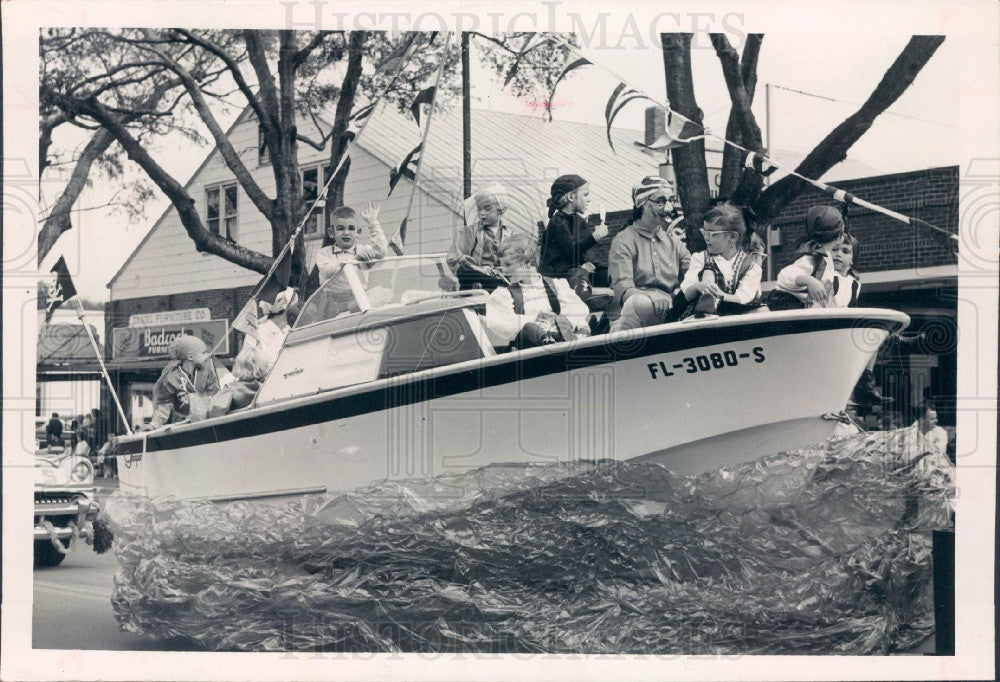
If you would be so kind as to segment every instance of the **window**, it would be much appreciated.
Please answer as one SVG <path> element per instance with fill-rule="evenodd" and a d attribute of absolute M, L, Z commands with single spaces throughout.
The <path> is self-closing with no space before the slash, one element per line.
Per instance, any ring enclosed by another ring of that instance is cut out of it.
<path fill-rule="evenodd" d="M 328 200 L 316 202 L 319 193 L 326 185 L 331 169 L 330 165 L 308 167 L 302 170 L 303 198 L 307 209 L 313 207 L 303 231 L 305 238 L 315 238 L 322 237 L 326 226 L 329 222 L 329 215 L 333 208 L 332 203 Z"/>
<path fill-rule="evenodd" d="M 238 236 L 237 183 L 225 183 L 206 187 L 206 220 L 209 231 L 232 241 L 236 241 Z"/>

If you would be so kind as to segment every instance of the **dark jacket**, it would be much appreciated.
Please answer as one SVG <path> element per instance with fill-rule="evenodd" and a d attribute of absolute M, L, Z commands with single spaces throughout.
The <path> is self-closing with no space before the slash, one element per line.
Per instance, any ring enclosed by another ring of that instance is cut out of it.
<path fill-rule="evenodd" d="M 540 274 L 550 277 L 566 278 L 570 272 L 584 263 L 584 253 L 595 245 L 596 241 L 592 235 L 593 229 L 589 227 L 586 220 L 578 214 L 568 214 L 562 211 L 557 211 L 550 220 L 543 234 L 539 270 Z"/>
<path fill-rule="evenodd" d="M 56 445 L 63 445 L 62 436 L 63 426 L 62 421 L 57 418 L 51 418 L 45 428 L 47 444 Z"/>

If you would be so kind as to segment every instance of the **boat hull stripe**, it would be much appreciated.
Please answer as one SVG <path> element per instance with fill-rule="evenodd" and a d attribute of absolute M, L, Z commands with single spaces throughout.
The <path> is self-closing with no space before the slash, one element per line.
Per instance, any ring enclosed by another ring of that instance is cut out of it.
<path fill-rule="evenodd" d="M 903 326 L 894 320 L 861 318 L 821 319 L 785 320 L 742 325 L 684 330 L 644 337 L 617 340 L 604 344 L 567 348 L 566 352 L 523 357 L 459 372 L 434 375 L 410 383 L 407 390 L 401 390 L 399 384 L 383 385 L 369 391 L 333 397 L 324 401 L 291 407 L 283 411 L 262 415 L 248 410 L 247 418 L 221 423 L 206 422 L 205 427 L 148 438 L 146 452 L 179 449 L 255 436 L 338 420 L 436 398 L 443 398 L 477 390 L 603 364 L 728 343 L 753 341 L 770 337 L 844 329 L 883 329 L 890 333 Z M 117 455 L 142 453 L 142 441 L 118 443 Z"/>

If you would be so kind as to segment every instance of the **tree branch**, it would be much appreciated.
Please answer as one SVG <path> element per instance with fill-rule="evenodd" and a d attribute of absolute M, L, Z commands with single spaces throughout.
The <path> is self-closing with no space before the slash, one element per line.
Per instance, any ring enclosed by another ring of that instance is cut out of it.
<path fill-rule="evenodd" d="M 296 52 L 292 58 L 292 69 L 297 70 L 308 58 L 311 52 L 322 43 L 322 42 L 332 31 L 318 31 L 307 44 Z"/>
<path fill-rule="evenodd" d="M 858 110 L 835 128 L 816 146 L 796 168 L 796 172 L 806 177 L 815 179 L 820 177 L 835 165 L 845 159 L 850 148 L 872 125 L 875 119 L 895 102 L 910 85 L 944 40 L 944 36 L 913 36 L 900 54 L 886 72 L 874 91 Z M 772 220 L 800 193 L 809 186 L 803 179 L 789 175 L 769 187 L 761 196 L 755 209 L 762 222 Z"/>
<path fill-rule="evenodd" d="M 231 73 L 235 83 L 246 98 L 259 120 L 265 119 L 266 115 L 256 95 L 245 79 L 237 62 L 224 49 L 212 42 L 201 38 L 190 31 L 182 29 L 174 29 L 192 43 L 202 47 L 220 59 L 226 66 Z"/>
<path fill-rule="evenodd" d="M 177 74 L 191 99 L 197 112 L 209 130 L 221 155 L 254 205 L 269 222 L 273 219 L 273 202 L 264 192 L 248 170 L 209 107 L 197 83 L 190 73 L 167 55 L 154 48 L 150 48 L 161 58 L 170 70 Z"/>
<path fill-rule="evenodd" d="M 208 232 L 203 224 L 194 200 L 180 183 L 165 171 L 130 133 L 124 125 L 95 99 L 81 100 L 56 93 L 42 83 L 41 88 L 43 98 L 71 115 L 87 115 L 101 124 L 124 149 L 128 157 L 139 165 L 173 204 L 189 237 L 193 240 L 198 251 L 212 253 L 243 267 L 265 274 L 274 259 Z"/>
<path fill-rule="evenodd" d="M 351 33 L 348 51 L 348 62 L 337 103 L 334 122 L 330 135 L 332 142 L 330 162 L 332 170 L 337 167 L 348 148 L 348 141 L 345 137 L 356 97 L 362 70 L 363 49 L 367 38 L 367 32 L 356 31 Z M 344 188 L 349 170 L 349 159 L 343 165 L 331 185 L 327 199 L 339 205 L 343 203 Z"/>
<path fill-rule="evenodd" d="M 748 107 L 753 102 L 757 78 L 756 71 L 758 57 L 764 34 L 749 34 L 744 45 L 743 53 L 739 66 L 739 76 L 746 94 Z M 739 198 L 734 196 L 743 175 L 744 152 L 730 145 L 724 145 L 719 194 L 721 197 Z M 746 147 L 741 121 L 743 117 L 748 115 L 755 120 L 751 109 L 740 111 L 734 103 L 727 121 L 725 138 Z M 743 188 L 744 192 L 753 190 L 749 188 Z M 723 63 L 723 69 L 728 68 Z M 756 193 L 751 199 L 756 199 Z"/>
<path fill-rule="evenodd" d="M 38 263 L 40 264 L 62 233 L 71 229 L 70 210 L 79 197 L 86 184 L 93 162 L 109 148 L 115 138 L 106 129 L 100 128 L 95 133 L 83 150 L 76 162 L 70 178 L 43 224 L 38 236 Z"/>
<path fill-rule="evenodd" d="M 699 229 L 702 224 L 702 218 L 711 198 L 708 182 L 704 140 L 697 140 L 671 149 L 671 153 L 679 188 L 689 248 L 696 250 L 704 244 Z M 692 33 L 661 33 L 662 47 L 669 107 L 700 126 L 703 121 L 703 113 L 695 101 L 691 61 L 691 47 Z"/>

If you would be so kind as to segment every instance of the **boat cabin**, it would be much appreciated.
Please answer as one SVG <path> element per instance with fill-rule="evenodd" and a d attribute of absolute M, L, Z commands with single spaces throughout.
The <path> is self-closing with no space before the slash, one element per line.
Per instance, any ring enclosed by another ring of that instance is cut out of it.
<path fill-rule="evenodd" d="M 482 315 L 487 295 L 483 290 L 458 291 L 458 283 L 446 265 L 443 255 L 394 257 L 369 263 L 347 264 L 342 273 L 327 281 L 306 301 L 276 361 L 256 397 L 256 406 L 331 390 L 495 355 Z"/>

